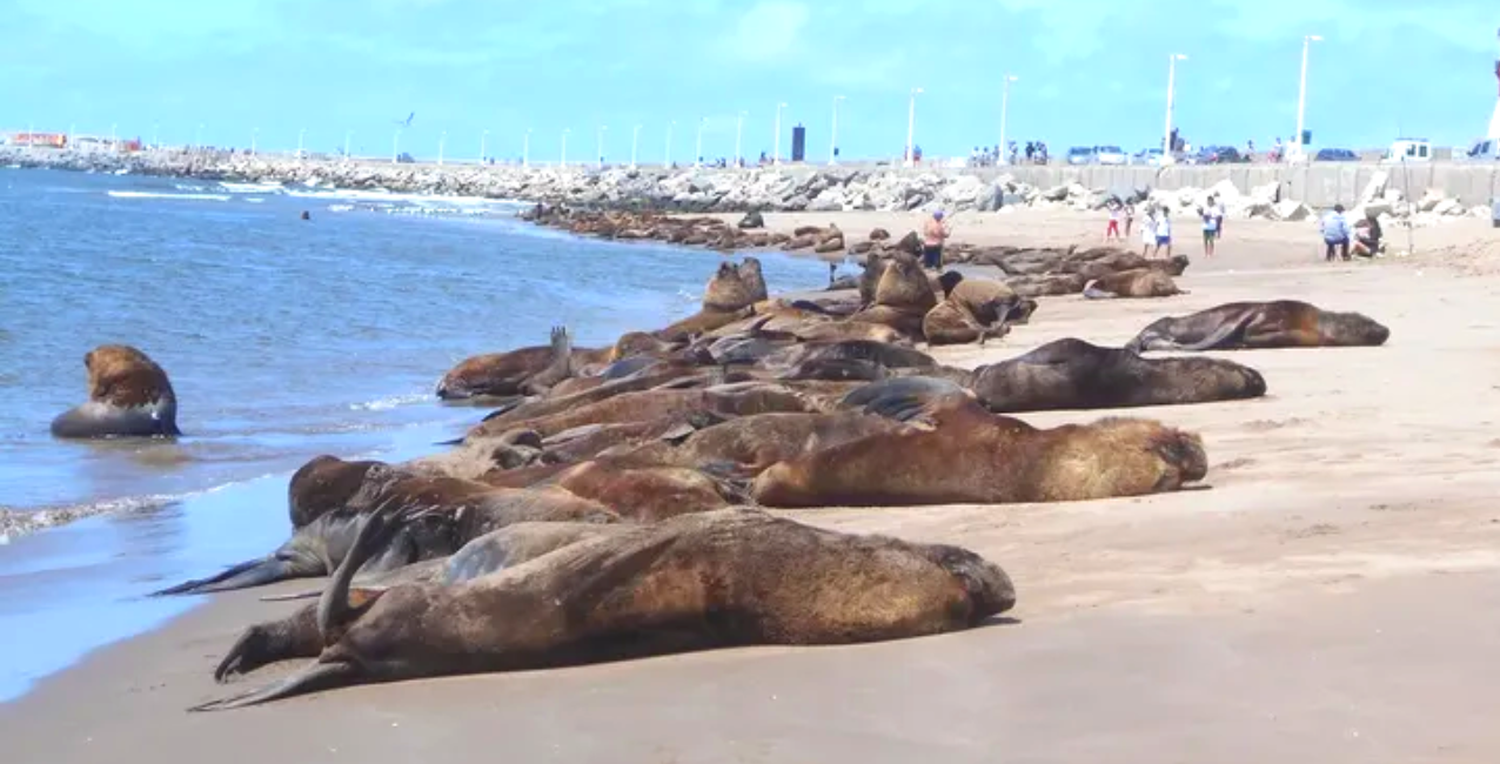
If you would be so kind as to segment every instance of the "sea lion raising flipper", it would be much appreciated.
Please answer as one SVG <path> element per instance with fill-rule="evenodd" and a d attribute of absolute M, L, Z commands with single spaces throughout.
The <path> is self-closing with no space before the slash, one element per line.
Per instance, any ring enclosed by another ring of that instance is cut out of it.
<path fill-rule="evenodd" d="M 1305 302 L 1290 300 L 1227 303 L 1186 316 L 1162 318 L 1150 324 L 1125 346 L 1138 352 L 1158 350 L 1190 351 L 1314 347 L 1380 346 L 1388 340 L 1390 329 L 1360 313 L 1327 311 Z"/>
<path fill-rule="evenodd" d="M 177 402 L 173 388 L 165 371 L 145 353 L 129 345 L 101 345 L 86 353 L 83 358 L 88 377 L 89 400 L 59 415 L 51 422 L 50 430 L 53 437 L 69 439 L 88 439 L 134 437 L 174 437 L 182 434 L 176 422 Z"/>

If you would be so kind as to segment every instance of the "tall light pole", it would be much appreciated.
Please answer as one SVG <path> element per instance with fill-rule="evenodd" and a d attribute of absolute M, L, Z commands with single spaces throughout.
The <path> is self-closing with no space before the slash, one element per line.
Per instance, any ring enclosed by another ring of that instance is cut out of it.
<path fill-rule="evenodd" d="M 529 139 L 533 129 L 528 128 L 525 133 L 523 140 L 523 168 L 529 168 Z"/>
<path fill-rule="evenodd" d="M 666 133 L 666 137 L 664 159 L 664 167 L 671 167 L 671 154 L 673 130 L 676 124 L 675 119 L 669 122 Z"/>
<path fill-rule="evenodd" d="M 566 168 L 566 158 L 567 138 L 570 132 L 570 128 L 565 128 L 562 132 L 561 137 L 560 168 Z"/>
<path fill-rule="evenodd" d="M 788 104 L 785 102 L 779 102 L 776 108 L 773 165 L 779 166 L 780 164 L 781 115 L 783 110 Z"/>
<path fill-rule="evenodd" d="M 642 125 L 638 124 L 633 127 L 631 154 L 631 159 L 630 166 L 633 171 L 637 166 L 637 159 L 638 141 Z"/>
<path fill-rule="evenodd" d="M 393 142 L 392 163 L 395 164 L 399 162 L 399 142 L 402 130 L 398 127 L 394 132 Z"/>
<path fill-rule="evenodd" d="M 1000 131 L 997 164 L 1009 164 L 1009 153 L 1006 138 L 1007 131 L 1008 101 L 1011 83 L 1018 81 L 1018 76 L 1007 74 L 1004 79 L 1002 98 L 1002 106 L 1000 120 Z"/>
<path fill-rule="evenodd" d="M 159 135 L 159 122 L 153 124 L 153 131 L 152 142 L 153 146 L 159 148 L 160 144 L 158 139 Z"/>
<path fill-rule="evenodd" d="M 913 167 L 915 164 L 914 151 L 914 125 L 915 103 L 916 96 L 924 92 L 921 87 L 913 87 L 910 92 L 909 102 L 908 125 L 906 148 L 905 167 Z"/>
<path fill-rule="evenodd" d="M 598 168 L 602 169 L 604 165 L 604 135 L 608 128 L 606 125 L 600 125 L 596 131 Z"/>
<path fill-rule="evenodd" d="M 707 117 L 701 118 L 697 132 L 695 150 L 695 156 L 694 167 L 701 167 L 703 150 L 702 148 L 703 134 L 708 121 Z"/>
<path fill-rule="evenodd" d="M 1307 75 L 1310 43 L 1314 41 L 1322 41 L 1321 35 L 1305 35 L 1302 52 L 1297 113 L 1297 121 L 1295 137 L 1296 145 L 1294 157 L 1300 162 L 1305 156 L 1305 149 L 1303 141 L 1307 83 Z"/>
<path fill-rule="evenodd" d="M 833 99 L 832 120 L 830 134 L 830 144 L 829 165 L 836 165 L 837 140 L 838 112 L 838 105 L 840 101 L 845 100 L 845 96 L 841 95 L 835 95 Z"/>
<path fill-rule="evenodd" d="M 735 147 L 735 159 L 736 167 L 743 167 L 742 142 L 742 132 L 744 119 L 747 115 L 746 111 L 742 111 L 738 114 L 737 121 Z"/>
<path fill-rule="evenodd" d="M 1172 164 L 1175 160 L 1173 153 L 1174 147 L 1171 140 L 1175 82 L 1175 66 L 1177 61 L 1188 59 L 1185 54 L 1169 54 L 1169 73 L 1167 89 L 1164 148 L 1161 164 L 1165 165 Z"/>
<path fill-rule="evenodd" d="M 444 162 L 444 156 L 446 136 L 446 130 L 442 130 L 440 134 L 438 149 L 437 165 L 442 166 Z"/>
<path fill-rule="evenodd" d="M 260 128 L 254 127 L 252 131 L 250 146 L 250 155 L 255 156 L 257 152 L 258 133 Z M 154 135 L 153 137 L 153 143 L 154 141 Z"/>
<path fill-rule="evenodd" d="M 304 149 L 305 128 L 300 128 L 298 135 L 297 153 L 296 155 L 299 160 L 303 157 Z"/>
<path fill-rule="evenodd" d="M 479 161 L 482 166 L 486 160 L 486 153 L 487 139 L 489 132 L 488 130 L 482 130 L 479 157 Z"/>
<path fill-rule="evenodd" d="M 204 127 L 203 123 L 198 123 L 195 135 L 195 147 L 201 150 L 203 145 L 202 138 L 202 132 Z M 114 127 L 112 126 L 111 139 L 113 143 L 115 134 Z"/>
<path fill-rule="evenodd" d="M 352 134 L 352 130 L 346 130 L 343 153 L 345 162 L 350 160 Z"/>

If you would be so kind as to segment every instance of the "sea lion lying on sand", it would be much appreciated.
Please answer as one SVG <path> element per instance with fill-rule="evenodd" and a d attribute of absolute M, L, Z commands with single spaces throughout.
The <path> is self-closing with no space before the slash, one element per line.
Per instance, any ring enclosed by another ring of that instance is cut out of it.
<path fill-rule="evenodd" d="M 370 571 L 388 570 L 427 559 L 451 555 L 470 540 L 503 526 L 524 521 L 616 522 L 620 518 L 604 506 L 560 489 L 501 489 L 478 482 L 444 477 L 413 476 L 385 464 L 372 468 L 364 484 L 346 508 L 326 513 L 296 530 L 286 542 L 266 557 L 241 562 L 214 576 L 188 581 L 153 593 L 153 595 L 198 594 L 248 588 L 290 579 L 328 575 L 348 554 L 357 531 L 369 513 L 384 507 L 423 507 L 420 521 L 389 536 L 389 545 L 370 561 Z"/>
<path fill-rule="evenodd" d="M 550 345 L 525 347 L 506 352 L 480 355 L 466 359 L 447 372 L 437 385 L 435 393 L 442 400 L 460 400 L 479 397 L 525 395 L 539 393 L 567 378 L 576 366 L 605 362 L 612 354 L 613 348 L 585 349 L 573 348 L 566 327 L 553 327 Z"/>
<path fill-rule="evenodd" d="M 1085 283 L 1082 294 L 1086 299 L 1131 298 L 1142 298 L 1165 297 L 1189 293 L 1184 290 L 1179 289 L 1171 277 L 1157 269 L 1141 268 L 1102 275 Z"/>
<path fill-rule="evenodd" d="M 1007 284 L 994 280 L 965 278 L 956 271 L 947 271 L 940 277 L 945 293 L 945 298 L 924 316 L 921 331 L 930 345 L 963 344 L 977 342 L 982 345 L 988 339 L 1005 336 L 1011 323 L 1026 323 L 1038 305 L 1035 301 L 1018 296 Z"/>
<path fill-rule="evenodd" d="M 928 635 L 969 628 L 1015 605 L 1015 589 L 1003 569 L 960 547 L 830 532 L 746 508 L 675 517 L 608 537 L 579 541 L 512 568 L 451 585 L 415 584 L 351 596 L 350 583 L 367 547 L 379 550 L 387 514 L 363 526 L 355 550 L 339 568 L 319 602 L 316 620 L 324 647 L 316 662 L 272 686 L 193 707 L 194 711 L 236 708 L 339 686 L 467 673 L 533 669 L 728 646 L 846 644 Z"/>
<path fill-rule="evenodd" d="M 177 403 L 174 390 L 165 371 L 145 353 L 130 345 L 99 345 L 83 356 L 88 378 L 89 400 L 59 415 L 51 421 L 50 430 L 53 437 L 71 439 L 91 439 L 117 437 L 169 437 L 182 435 L 176 421 Z"/>
<path fill-rule="evenodd" d="M 1186 316 L 1162 318 L 1150 324 L 1125 346 L 1137 352 L 1157 350 L 1197 351 L 1304 347 L 1377 346 L 1385 343 L 1390 333 L 1387 327 L 1360 313 L 1326 311 L 1306 302 L 1291 300 L 1278 300 L 1266 302 L 1238 302 L 1224 304 Z"/>
<path fill-rule="evenodd" d="M 1055 502 L 1141 495 L 1178 490 L 1186 483 L 1201 480 L 1207 472 L 1207 458 L 1198 435 L 1170 428 L 1154 420 L 1114 417 L 1042 430 L 1012 417 L 994 414 L 972 399 L 950 393 L 921 408 L 911 419 L 926 426 L 873 435 L 819 450 L 769 467 L 753 480 L 750 491 L 755 502 L 766 507 L 883 506 L 971 503 Z"/>
<path fill-rule="evenodd" d="M 373 460 L 347 461 L 331 455 L 320 455 L 308 461 L 293 474 L 288 483 L 288 502 L 290 521 L 293 528 L 301 528 L 327 512 L 345 507 L 362 487 L 373 468 L 384 463 Z"/>

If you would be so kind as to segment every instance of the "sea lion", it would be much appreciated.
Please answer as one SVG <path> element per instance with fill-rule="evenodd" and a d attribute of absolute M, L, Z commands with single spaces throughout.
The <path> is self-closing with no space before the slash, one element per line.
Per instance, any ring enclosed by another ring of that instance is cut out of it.
<path fill-rule="evenodd" d="M 874 303 L 851 316 L 850 320 L 887 325 L 908 336 L 920 337 L 922 319 L 938 302 L 929 277 L 915 257 L 902 253 L 893 253 L 889 258 L 875 290 Z"/>
<path fill-rule="evenodd" d="M 1128 349 L 1100 347 L 1076 338 L 1064 338 L 1041 346 L 1018 357 L 974 368 L 965 383 L 991 411 L 1000 412 L 1111 408 L 1162 405 L 1173 405 L 1247 399 L 1263 396 L 1267 388 L 1263 376 L 1254 369 L 1228 360 L 1198 357 L 1146 358 Z"/>
<path fill-rule="evenodd" d="M 753 480 L 750 491 L 755 503 L 768 507 L 877 506 L 972 503 L 1052 502 L 1141 495 L 1178 490 L 1185 483 L 1203 479 L 1208 465 L 1200 436 L 1171 428 L 1152 420 L 1114 417 L 1042 430 L 1015 418 L 992 413 L 967 396 L 949 395 L 911 414 L 910 420 L 921 425 L 871 436 L 822 449 L 769 467 Z"/>
<path fill-rule="evenodd" d="M 1002 282 L 985 279 L 967 279 L 955 271 L 947 271 L 940 278 L 946 297 L 923 317 L 922 332 L 929 345 L 963 344 L 976 342 L 983 345 L 986 340 L 1004 336 L 1012 323 L 1027 323 L 1038 304 L 1033 300 L 1020 297 L 1008 286 Z"/>
<path fill-rule="evenodd" d="M 1162 318 L 1150 324 L 1125 346 L 1135 351 L 1171 350 L 1190 351 L 1312 347 L 1380 346 L 1386 342 L 1390 333 L 1387 327 L 1360 313 L 1327 311 L 1305 302 L 1290 300 L 1228 303 L 1185 316 Z"/>
<path fill-rule="evenodd" d="M 371 571 L 388 570 L 419 561 L 452 554 L 468 541 L 503 526 L 524 521 L 618 522 L 618 516 L 603 505 L 558 489 L 501 489 L 475 481 L 443 477 L 415 476 L 388 465 L 379 465 L 371 468 L 362 486 L 345 507 L 324 514 L 294 532 L 290 538 L 268 556 L 235 564 L 219 574 L 185 582 L 153 593 L 153 595 L 198 594 L 247 588 L 289 579 L 327 575 L 346 557 L 356 534 L 369 513 L 392 507 L 423 507 L 420 521 L 394 535 L 386 549 L 371 562 Z"/>
<path fill-rule="evenodd" d="M 744 285 L 752 304 L 768 300 L 768 291 L 760 261 L 755 257 L 746 255 L 736 269 L 741 281 Z"/>
<path fill-rule="evenodd" d="M 54 437 L 66 439 L 92 439 L 118 437 L 174 437 L 182 434 L 176 422 L 177 404 L 174 390 L 166 373 L 156 362 L 137 348 L 127 345 L 108 344 L 95 347 L 83 355 L 88 379 L 89 400 L 59 415 L 51 421 L 50 430 Z"/>
<path fill-rule="evenodd" d="M 356 593 L 382 591 L 401 584 L 429 583 L 452 585 L 518 565 L 579 541 L 611 535 L 627 529 L 628 525 L 560 522 L 522 522 L 485 534 L 469 542 L 451 556 L 422 561 L 389 571 L 357 573 L 351 587 Z M 317 624 L 318 603 L 312 603 L 286 617 L 249 627 L 232 646 L 215 669 L 215 681 L 223 682 L 233 675 L 248 673 L 270 663 L 288 659 L 317 657 L 324 645 Z M 265 601 L 284 601 L 319 597 L 325 589 L 320 588 L 284 595 L 261 597 Z"/>
<path fill-rule="evenodd" d="M 468 440 L 510 429 L 521 428 L 534 429 L 546 437 L 571 428 L 592 424 L 613 424 L 659 420 L 705 410 L 723 416 L 739 416 L 776 411 L 807 411 L 811 405 L 805 397 L 785 386 L 763 383 L 752 382 L 724 385 L 703 389 L 665 389 L 626 393 L 594 403 L 558 413 L 532 419 L 499 423 L 484 422 L 469 431 Z"/>
<path fill-rule="evenodd" d="M 762 278 L 757 285 L 754 279 L 747 280 L 747 275 L 760 276 L 759 264 L 745 270 L 726 260 L 722 262 L 715 274 L 707 283 L 701 305 L 702 309 L 727 313 L 737 311 L 754 305 L 757 301 L 766 299 L 764 292 L 765 285 Z"/>
<path fill-rule="evenodd" d="M 1141 269 L 1153 270 L 1173 277 L 1182 275 L 1190 263 L 1190 258 L 1180 254 L 1167 258 L 1146 258 L 1133 252 L 1112 249 L 1102 256 L 1090 257 L 1096 253 L 1092 251 L 1077 254 L 1062 264 L 1061 271 L 1081 275 L 1086 279 L 1100 278 L 1109 274 Z"/>
<path fill-rule="evenodd" d="M 553 327 L 550 345 L 524 347 L 512 351 L 474 356 L 464 360 L 447 372 L 437 385 L 435 393 L 442 400 L 456 400 L 492 396 L 534 395 L 567 377 L 572 368 L 606 361 L 612 355 L 612 348 L 574 348 L 565 327 Z"/>
<path fill-rule="evenodd" d="M 732 500 L 742 499 L 720 482 L 701 472 L 687 467 L 655 466 L 635 468 L 622 468 L 606 462 L 588 461 L 571 467 L 547 482 L 581 497 L 605 503 L 622 518 L 635 522 L 650 523 L 681 514 L 701 512 L 730 506 Z"/>
<path fill-rule="evenodd" d="M 384 463 L 373 460 L 347 461 L 327 454 L 314 457 L 293 473 L 288 485 L 288 502 L 290 521 L 293 528 L 301 528 L 327 512 L 344 507 L 361 488 L 373 468 Z"/>
<path fill-rule="evenodd" d="M 1080 293 L 1088 280 L 1081 274 L 1068 274 L 1027 275 L 1008 278 L 1004 281 L 1016 294 L 1022 297 L 1033 298 L 1043 296 L 1057 296 Z"/>
<path fill-rule="evenodd" d="M 1141 268 L 1102 275 L 1087 282 L 1082 293 L 1085 299 L 1134 298 L 1165 297 L 1189 293 L 1179 288 L 1170 276 L 1159 270 L 1147 268 Z"/>
<path fill-rule="evenodd" d="M 465 673 L 532 669 L 729 646 L 763 644 L 800 645 L 857 643 L 943 633 L 969 628 L 1015 606 L 1015 587 L 1001 568 L 964 548 L 819 529 L 748 508 L 679 516 L 614 535 L 570 544 L 517 566 L 455 584 L 411 584 L 373 593 L 349 589 L 361 556 L 350 555 L 319 599 L 316 622 L 324 647 L 316 662 L 272 686 L 192 707 L 193 712 L 236 708 L 340 686 Z M 379 548 L 384 515 L 362 528 L 357 548 Z"/>

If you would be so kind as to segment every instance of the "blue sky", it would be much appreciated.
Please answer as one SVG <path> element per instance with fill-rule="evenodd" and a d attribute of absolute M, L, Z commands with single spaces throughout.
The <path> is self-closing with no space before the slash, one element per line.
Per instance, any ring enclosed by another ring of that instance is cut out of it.
<path fill-rule="evenodd" d="M 1259 3 L 1095 0 L 886 0 L 798 2 L 794 0 L 611 0 L 526 2 L 450 0 L 0 0 L 0 127 L 87 131 L 149 137 L 157 123 L 163 142 L 191 142 L 200 123 L 206 144 L 246 146 L 256 126 L 262 148 L 293 148 L 303 127 L 309 149 L 335 150 L 352 129 L 357 153 L 390 153 L 393 119 L 417 112 L 401 148 L 431 157 L 445 129 L 449 157 L 474 156 L 487 129 L 492 154 L 517 157 L 529 126 L 533 159 L 556 159 L 562 130 L 568 127 L 570 161 L 594 155 L 597 125 L 607 125 L 606 156 L 626 160 L 633 126 L 641 123 L 640 158 L 659 161 L 665 147 L 665 122 L 676 119 L 674 157 L 690 159 L 699 121 L 705 117 L 704 154 L 732 155 L 736 114 L 745 110 L 744 151 L 748 157 L 772 148 L 775 103 L 785 100 L 783 151 L 789 151 L 792 124 L 806 124 L 811 159 L 826 160 L 833 95 L 844 95 L 839 118 L 840 153 L 847 157 L 899 154 L 905 140 L 908 91 L 918 85 L 916 140 L 928 155 L 955 154 L 998 141 L 1002 74 L 1017 74 L 1010 101 L 1007 137 L 1046 139 L 1056 153 L 1071 144 L 1117 144 L 1133 151 L 1161 139 L 1168 53 L 1190 56 L 1178 66 L 1176 122 L 1195 144 L 1255 140 L 1259 146 L 1293 132 L 1302 35 L 1321 34 L 1312 49 L 1307 120 L 1317 145 L 1384 146 L 1399 132 L 1460 145 L 1483 133 L 1496 99 L 1495 65 L 1500 9 L 1493 0 L 1263 0 Z"/>

